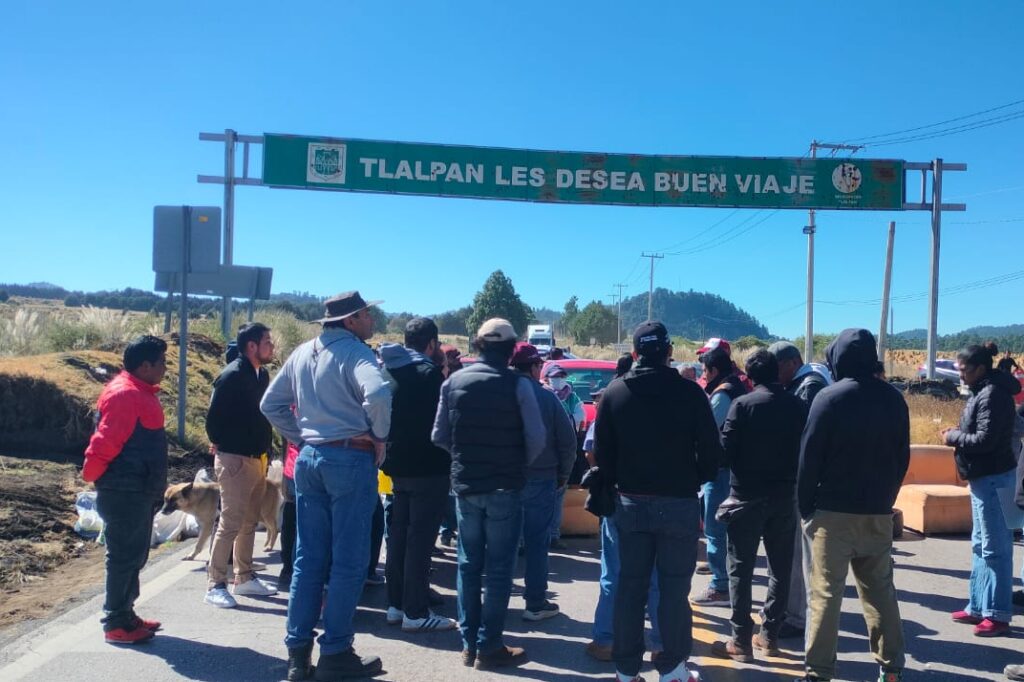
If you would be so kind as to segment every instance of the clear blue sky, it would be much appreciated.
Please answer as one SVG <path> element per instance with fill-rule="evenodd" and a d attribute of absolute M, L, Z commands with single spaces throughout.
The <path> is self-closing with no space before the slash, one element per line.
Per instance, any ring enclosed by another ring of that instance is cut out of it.
<path fill-rule="evenodd" d="M 5 6 L 0 24 L 1 254 L 0 281 L 50 281 L 72 289 L 151 288 L 151 217 L 153 204 L 221 204 L 222 187 L 196 184 L 196 173 L 220 174 L 222 146 L 197 140 L 199 131 L 275 132 L 521 148 L 699 155 L 802 156 L 811 139 L 839 141 L 933 123 L 1024 98 L 1020 45 L 1022 3 L 873 2 L 561 3 L 118 3 L 26 2 Z M 627 296 L 647 291 L 647 268 L 640 251 L 694 248 L 708 240 L 693 238 L 724 217 L 717 234 L 737 234 L 753 212 L 721 209 L 595 207 L 243 188 L 237 190 L 235 263 L 274 267 L 276 291 L 304 290 L 325 295 L 357 287 L 368 298 L 383 298 L 385 310 L 433 313 L 467 304 L 491 271 L 502 268 L 529 304 L 560 309 L 570 295 L 608 302 L 613 283 L 628 282 Z M 867 151 L 864 156 L 968 162 L 970 172 L 946 175 L 946 198 L 968 202 L 968 212 L 946 214 L 942 248 L 942 288 L 1024 269 L 1024 118 L 987 129 Z M 806 211 L 779 211 L 750 231 L 719 246 L 657 262 L 655 286 L 716 292 L 758 317 L 776 334 L 794 336 L 803 332 Z M 832 302 L 880 298 L 887 222 L 898 220 L 893 293 L 900 296 L 928 290 L 929 234 L 927 213 L 818 213 L 817 299 Z M 941 298 L 940 333 L 978 324 L 1021 323 L 1022 280 Z M 821 303 L 816 306 L 816 330 L 878 325 L 878 306 Z M 926 326 L 924 300 L 895 304 L 897 329 Z"/>

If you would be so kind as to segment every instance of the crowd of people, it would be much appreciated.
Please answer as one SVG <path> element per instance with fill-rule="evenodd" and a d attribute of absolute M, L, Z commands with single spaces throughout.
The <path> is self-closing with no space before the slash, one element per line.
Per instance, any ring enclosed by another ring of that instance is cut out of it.
<path fill-rule="evenodd" d="M 386 622 L 410 634 L 459 630 L 463 664 L 484 670 L 521 664 L 527 653 L 503 640 L 516 556 L 525 556 L 524 620 L 557 618 L 560 608 L 548 598 L 549 548 L 557 543 L 562 501 L 582 440 L 592 509 L 601 516 L 601 576 L 588 655 L 614 664 L 618 682 L 637 682 L 646 650 L 664 682 L 689 682 L 699 678 L 687 665 L 693 649 L 693 606 L 730 606 L 731 637 L 712 644 L 711 655 L 745 662 L 779 653 L 779 639 L 803 636 L 806 681 L 835 677 L 841 604 L 848 571 L 853 573 L 881 682 L 902 680 L 906 647 L 892 570 L 893 505 L 910 461 L 909 411 L 901 393 L 878 376 L 876 339 L 864 329 L 846 329 L 827 347 L 827 366 L 805 363 L 797 347 L 784 341 L 752 352 L 739 369 L 727 341 L 713 338 L 699 351 L 699 366 L 672 367 L 672 337 L 661 322 L 644 322 L 633 333 L 633 353 L 619 360 L 615 380 L 594 396 L 597 414 L 587 431 L 580 401 L 559 364 L 549 363 L 505 319 L 488 319 L 473 335 L 477 361 L 462 368 L 458 350 L 441 345 L 436 324 L 426 317 L 409 320 L 403 343 L 370 348 L 375 302 L 349 291 L 326 301 L 321 334 L 295 349 L 271 380 L 266 368 L 275 351 L 270 329 L 258 323 L 244 326 L 237 336 L 237 354 L 216 380 L 206 422 L 221 493 L 221 512 L 211 551 L 205 602 L 221 609 L 235 606 L 237 597 L 289 592 L 285 639 L 289 680 L 331 680 L 374 675 L 383 668 L 380 658 L 355 652 L 353 618 L 365 585 L 387 584 Z M 104 390 L 97 407 L 97 427 L 86 452 L 83 478 L 94 482 L 107 545 L 104 637 L 116 645 L 147 641 L 162 625 L 135 614 L 140 571 L 147 561 L 152 515 L 166 487 L 167 447 L 157 390 L 166 369 L 166 342 L 147 335 L 127 345 L 123 371 Z M 1005 635 L 1021 593 L 1013 594 L 1012 537 L 1000 504 L 1000 488 L 1016 487 L 1016 502 L 1024 509 L 1024 459 L 1019 456 L 1024 420 L 1011 398 L 1021 385 L 994 364 L 995 347 L 971 346 L 958 355 L 961 376 L 971 392 L 958 427 L 942 432 L 972 493 L 974 555 L 967 604 L 951 618 L 974 626 L 975 636 Z M 281 571 L 276 587 L 258 577 L 251 556 L 275 428 L 286 441 Z M 430 587 L 430 563 L 439 534 L 442 544 L 457 543 L 457 620 L 434 613 L 441 596 Z M 764 543 L 769 587 L 755 626 L 751 592 L 758 547 Z M 376 573 L 383 538 L 387 546 L 384 578 Z M 691 594 L 693 575 L 709 575 L 707 584 Z M 1009 679 L 1024 679 L 1024 666 L 1009 666 Z M 386 510 L 380 494 L 381 469 L 387 478 Z M 652 637 L 645 642 L 645 613 L 651 617 Z M 707 561 L 697 559 L 703 532 Z"/>

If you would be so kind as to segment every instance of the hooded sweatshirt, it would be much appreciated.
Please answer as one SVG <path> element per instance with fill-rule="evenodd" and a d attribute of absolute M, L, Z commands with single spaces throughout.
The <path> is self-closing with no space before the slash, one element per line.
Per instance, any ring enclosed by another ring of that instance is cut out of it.
<path fill-rule="evenodd" d="M 946 443 L 955 447 L 955 459 L 960 476 L 969 481 L 984 476 L 1004 473 L 1017 467 L 1011 442 L 1015 427 L 1016 416 L 1013 396 L 1021 391 L 1020 383 L 1010 374 L 993 368 L 980 381 L 970 387 L 971 396 L 964 407 L 958 428 L 951 430 L 946 436 Z"/>
<path fill-rule="evenodd" d="M 798 503 L 801 516 L 808 519 L 817 509 L 856 514 L 890 514 L 910 462 L 909 411 L 901 393 L 888 383 L 873 377 L 877 354 L 874 336 L 866 330 L 846 329 L 827 347 L 826 356 L 836 382 L 820 391 L 812 403 L 802 438 L 798 480 Z"/>
<path fill-rule="evenodd" d="M 394 478 L 408 477 L 412 478 L 449 476 L 451 461 L 449 453 L 431 443 L 431 434 L 436 414 L 443 377 L 440 369 L 421 353 L 397 344 L 383 344 L 380 351 L 385 371 L 392 379 L 392 425 L 388 439 L 386 458 L 382 466 L 383 472 Z"/>
<path fill-rule="evenodd" d="M 599 467 L 608 480 L 616 484 L 620 493 L 685 498 L 695 498 L 700 485 L 714 477 L 722 460 L 722 450 L 718 432 L 708 400 L 698 385 L 683 378 L 673 369 L 664 365 L 648 366 L 641 357 L 640 364 L 605 389 L 595 422 L 594 455 Z"/>

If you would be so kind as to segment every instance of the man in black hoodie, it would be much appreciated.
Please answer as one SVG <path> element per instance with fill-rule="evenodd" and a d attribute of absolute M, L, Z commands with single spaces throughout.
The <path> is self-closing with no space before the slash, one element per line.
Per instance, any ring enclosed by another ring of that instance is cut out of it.
<path fill-rule="evenodd" d="M 672 346 L 666 328 L 659 322 L 646 322 L 636 329 L 633 340 L 638 364 L 605 390 L 595 423 L 595 458 L 600 469 L 618 488 L 614 520 L 619 534 L 621 568 L 614 609 L 613 657 L 619 682 L 636 679 L 644 650 L 644 615 L 652 572 L 657 564 L 661 597 L 658 614 L 664 648 L 654 663 L 664 679 L 693 680 L 685 665 L 692 648 L 692 612 L 687 599 L 695 566 L 700 512 L 697 497 L 699 486 L 717 473 L 722 453 L 718 432 L 708 401 L 697 384 L 684 379 L 668 365 Z"/>
<path fill-rule="evenodd" d="M 832 679 L 835 668 L 840 611 L 847 571 L 852 568 L 865 614 L 870 648 L 881 669 L 880 681 L 900 681 L 904 664 L 904 637 L 893 578 L 892 558 L 892 507 L 910 462 L 909 412 L 900 391 L 873 376 L 877 355 L 874 336 L 865 329 L 846 329 L 826 349 L 826 357 L 836 383 L 822 390 L 813 401 L 802 438 L 798 482 L 798 505 L 812 559 L 809 580 L 805 663 L 808 680 Z"/>
<path fill-rule="evenodd" d="M 405 327 L 405 346 L 385 343 L 380 350 L 385 369 L 393 381 L 392 423 L 382 470 L 393 479 L 393 497 L 387 541 L 386 574 L 389 606 L 386 616 L 387 624 L 400 625 L 405 632 L 426 632 L 455 629 L 456 621 L 429 612 L 429 575 L 431 552 L 449 495 L 450 454 L 430 441 L 443 379 L 441 369 L 431 360 L 439 347 L 438 328 L 430 318 L 412 318 Z"/>

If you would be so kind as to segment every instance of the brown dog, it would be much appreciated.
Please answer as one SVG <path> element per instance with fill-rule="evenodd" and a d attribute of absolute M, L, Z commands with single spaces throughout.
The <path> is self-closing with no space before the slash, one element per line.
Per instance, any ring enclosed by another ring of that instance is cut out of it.
<path fill-rule="evenodd" d="M 220 493 L 219 485 L 214 482 L 190 482 L 170 485 L 165 492 L 163 507 L 160 512 L 166 515 L 178 510 L 192 515 L 196 518 L 200 528 L 198 540 L 192 552 L 182 559 L 193 560 L 203 548 L 208 539 L 212 548 L 213 535 L 219 511 Z"/>
<path fill-rule="evenodd" d="M 172 485 L 165 490 L 164 503 L 161 513 L 167 514 L 180 510 L 195 517 L 200 527 L 200 532 L 195 547 L 191 553 L 182 558 L 185 560 L 193 560 L 201 551 L 208 540 L 212 550 L 213 537 L 219 512 L 220 494 L 219 484 L 212 482 L 191 482 Z M 259 518 L 266 528 L 266 541 L 263 550 L 268 551 L 274 547 L 278 533 L 278 515 L 282 500 L 280 482 L 268 479 L 260 505 Z"/>

